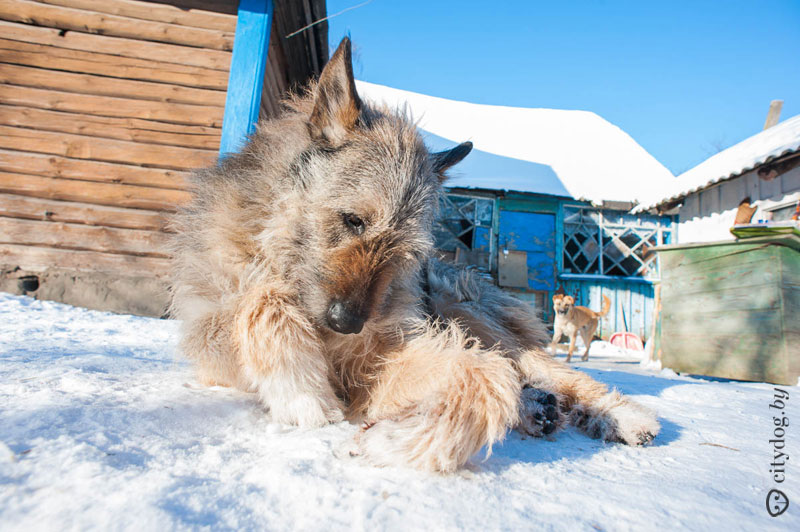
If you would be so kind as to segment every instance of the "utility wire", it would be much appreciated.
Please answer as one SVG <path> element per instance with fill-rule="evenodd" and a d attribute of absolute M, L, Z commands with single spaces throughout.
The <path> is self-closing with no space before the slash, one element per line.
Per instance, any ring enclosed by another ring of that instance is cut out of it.
<path fill-rule="evenodd" d="M 311 23 L 285 36 L 287 39 L 295 35 L 300 33 L 309 28 L 319 23 L 338 16 L 348 11 L 358 8 L 362 7 L 372 2 L 374 0 L 366 0 L 366 1 L 356 5 L 349 7 L 334 14 L 330 15 L 318 20 Z"/>

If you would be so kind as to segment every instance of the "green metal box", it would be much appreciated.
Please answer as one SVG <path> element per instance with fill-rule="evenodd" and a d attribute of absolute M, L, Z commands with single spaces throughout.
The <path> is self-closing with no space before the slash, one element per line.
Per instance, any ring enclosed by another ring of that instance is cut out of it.
<path fill-rule="evenodd" d="M 661 354 L 663 366 L 681 372 L 700 375 L 791 385 L 797 384 L 800 373 L 800 238 L 795 233 L 722 242 L 657 247 L 661 262 Z"/>

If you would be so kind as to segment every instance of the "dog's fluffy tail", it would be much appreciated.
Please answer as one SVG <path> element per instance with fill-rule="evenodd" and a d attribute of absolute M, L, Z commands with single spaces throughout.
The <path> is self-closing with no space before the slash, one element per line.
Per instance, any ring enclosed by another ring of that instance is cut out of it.
<path fill-rule="evenodd" d="M 610 310 L 611 304 L 611 302 L 609 298 L 605 295 L 603 295 L 603 305 L 601 310 L 602 311 L 594 313 L 599 317 L 603 317 L 607 315 Z"/>

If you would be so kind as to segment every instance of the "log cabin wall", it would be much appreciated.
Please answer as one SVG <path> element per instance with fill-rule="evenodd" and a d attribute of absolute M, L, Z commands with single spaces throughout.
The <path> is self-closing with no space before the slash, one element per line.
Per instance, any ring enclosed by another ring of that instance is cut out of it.
<path fill-rule="evenodd" d="M 185 180 L 190 170 L 214 163 L 219 147 L 238 6 L 237 0 L 165 0 L 157 2 L 133 0 L 0 0 L 0 290 L 104 310 L 162 316 L 168 303 L 166 280 L 169 268 L 166 218 L 187 197 Z M 276 116 L 284 91 L 319 73 L 327 57 L 327 23 L 320 24 L 288 40 L 285 35 L 325 15 L 325 0 L 277 0 L 272 26 L 270 51 L 262 98 L 262 116 Z"/>
<path fill-rule="evenodd" d="M 100 309 L 161 316 L 168 301 L 163 283 L 168 270 L 164 214 L 188 198 L 184 181 L 188 171 L 214 162 L 219 144 L 236 18 L 236 5 L 222 11 L 209 2 L 197 2 L 196 8 L 182 9 L 173 5 L 127 0 L 0 0 L 0 290 L 19 293 L 29 291 L 32 295 Z"/>

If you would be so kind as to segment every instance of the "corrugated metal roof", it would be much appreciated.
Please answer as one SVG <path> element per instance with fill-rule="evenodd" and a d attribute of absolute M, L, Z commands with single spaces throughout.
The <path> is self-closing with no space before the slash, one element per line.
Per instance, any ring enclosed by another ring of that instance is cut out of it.
<path fill-rule="evenodd" d="M 758 133 L 717 154 L 677 177 L 673 183 L 655 192 L 633 210 L 639 212 L 653 208 L 666 203 L 678 200 L 692 193 L 700 191 L 722 181 L 739 176 L 773 160 L 800 150 L 800 114 Z"/>

